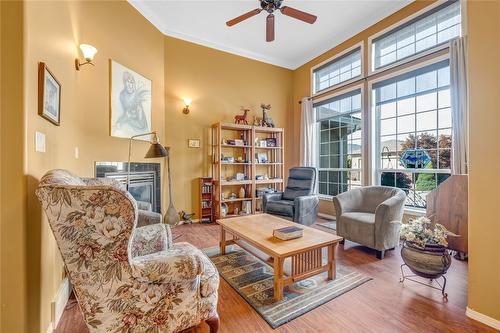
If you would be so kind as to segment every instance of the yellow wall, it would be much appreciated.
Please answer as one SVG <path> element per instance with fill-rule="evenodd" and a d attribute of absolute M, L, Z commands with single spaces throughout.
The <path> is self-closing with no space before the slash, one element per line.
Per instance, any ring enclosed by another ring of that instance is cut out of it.
<path fill-rule="evenodd" d="M 241 113 L 241 106 L 251 109 L 247 119 L 251 122 L 254 116 L 262 116 L 260 106 L 262 102 L 273 105 L 270 114 L 277 127 L 287 127 L 287 116 L 292 100 L 292 71 L 176 39 L 165 37 L 166 134 L 166 143 L 171 146 L 171 160 L 174 189 L 175 207 L 179 210 L 195 211 L 198 217 L 198 177 L 211 175 L 210 164 L 210 125 L 219 121 L 232 122 L 235 114 Z M 184 96 L 193 99 L 190 115 L 184 115 L 182 111 Z M 198 149 L 188 148 L 187 143 L 188 139 L 200 139 L 202 146 Z"/>
<path fill-rule="evenodd" d="M 174 203 L 178 210 L 197 211 L 197 190 L 194 179 L 209 174 L 208 129 L 211 124 L 220 121 L 231 121 L 242 105 L 252 110 L 250 117 L 260 114 L 260 102 L 272 103 L 271 115 L 278 126 L 287 127 L 287 110 L 291 107 L 292 85 L 292 71 L 171 38 L 165 37 L 125 1 L 75 1 L 29 2 L 5 5 L 2 1 L 2 88 L 9 79 L 9 91 L 2 89 L 2 109 L 19 110 L 11 113 L 1 112 L 2 174 L 2 277 L 2 332 L 46 332 L 50 319 L 50 304 L 57 292 L 64 274 L 62 262 L 47 222 L 34 193 L 40 177 L 51 168 L 64 168 L 82 176 L 94 176 L 94 161 L 123 161 L 127 159 L 128 140 L 109 137 L 109 59 L 113 59 L 151 79 L 153 83 L 152 126 L 159 133 L 162 143 L 170 146 L 174 189 Z M 39 61 L 44 61 L 62 85 L 61 126 L 57 127 L 37 115 L 37 81 Z M 74 60 L 79 54 L 79 43 L 90 43 L 98 49 L 94 67 L 85 66 L 78 73 L 74 68 Z M 35 152 L 34 142 L 35 130 L 46 134 L 46 153 Z M 146 143 L 134 142 L 133 160 L 142 160 L 147 147 Z M 182 97 L 193 98 L 191 113 L 187 116 L 182 113 Z M 187 148 L 187 138 L 201 139 L 201 149 Z M 74 148 L 79 147 L 79 159 L 74 156 Z M 166 208 L 167 194 L 164 188 L 163 203 Z M 7 171 L 14 175 L 5 183 Z M 9 153 L 9 163 L 5 163 L 5 153 Z M 5 100 L 7 93 L 16 99 Z M 27 221 L 22 220 L 26 211 Z M 11 156 L 17 156 L 14 164 Z M 8 24 L 9 34 L 5 33 Z"/>
<path fill-rule="evenodd" d="M 500 164 L 500 140 L 498 136 L 500 129 L 500 38 L 500 1 L 468 1 L 468 8 L 469 61 L 470 103 L 470 146 L 469 205 L 469 308 L 500 321 L 500 253 L 498 247 L 498 237 L 500 233 L 500 219 L 496 210 L 500 203 L 500 196 L 497 191 L 500 186 L 500 181 L 493 169 Z"/>
<path fill-rule="evenodd" d="M 94 161 L 123 161 L 127 159 L 128 140 L 109 136 L 109 58 L 131 68 L 152 80 L 152 128 L 158 131 L 164 141 L 165 124 L 164 103 L 164 62 L 163 35 L 129 5 L 123 2 L 89 2 L 57 1 L 53 2 L 25 2 L 25 96 L 26 136 L 28 215 L 26 258 L 29 328 L 29 332 L 46 332 L 50 318 L 50 304 L 57 292 L 63 275 L 62 264 L 59 253 L 45 217 L 34 194 L 39 179 L 47 171 L 54 168 L 68 169 L 81 176 L 94 176 Z M 44 61 L 62 85 L 61 116 L 61 126 L 55 126 L 37 115 L 37 73 L 39 61 Z M 98 49 L 94 66 L 85 66 L 78 73 L 74 67 L 74 58 L 79 56 L 78 47 L 79 43 L 90 43 Z M 46 134 L 46 153 L 35 152 L 34 143 L 35 130 Z M 133 151 L 134 160 L 141 160 L 148 146 L 142 142 L 135 142 Z M 79 160 L 74 157 L 74 148 L 79 146 Z"/>
<path fill-rule="evenodd" d="M 24 146 L 23 79 L 23 4 L 19 2 L 1 2 L 0 3 L 1 20 L 0 18 L 1 34 L 0 57 L 1 61 L 0 134 L 0 281 L 0 332 L 24 332 L 27 320 L 26 309 L 26 278 L 27 274 L 24 261 L 26 250 L 25 232 L 28 226 L 26 220 L 26 190 L 24 174 L 25 163 Z"/>

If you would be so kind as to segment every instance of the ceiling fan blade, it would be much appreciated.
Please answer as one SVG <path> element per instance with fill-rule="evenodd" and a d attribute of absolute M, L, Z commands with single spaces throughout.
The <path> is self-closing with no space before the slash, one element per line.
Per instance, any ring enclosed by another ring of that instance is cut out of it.
<path fill-rule="evenodd" d="M 296 9 L 291 7 L 285 6 L 284 6 L 280 8 L 280 10 L 283 14 L 302 21 L 312 24 L 316 21 L 317 17 L 316 16 Z"/>
<path fill-rule="evenodd" d="M 266 40 L 267 42 L 271 42 L 274 41 L 275 37 L 275 23 L 274 16 L 273 14 L 269 14 L 267 17 L 266 22 Z"/>
<path fill-rule="evenodd" d="M 245 20 L 258 14 L 263 10 L 261 9 L 255 9 L 251 11 L 250 11 L 231 20 L 226 22 L 226 25 L 230 27 Z"/>

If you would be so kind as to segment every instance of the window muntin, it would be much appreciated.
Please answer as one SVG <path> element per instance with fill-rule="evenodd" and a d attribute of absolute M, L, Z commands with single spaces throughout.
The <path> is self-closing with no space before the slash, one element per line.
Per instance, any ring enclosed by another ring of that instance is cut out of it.
<path fill-rule="evenodd" d="M 313 105 L 317 114 L 319 138 L 319 194 L 333 196 L 346 191 L 352 188 L 361 186 L 362 164 L 362 120 L 361 97 L 361 89 L 356 90 L 327 100 Z"/>
<path fill-rule="evenodd" d="M 450 81 L 449 60 L 444 60 L 417 70 L 409 72 L 373 85 L 373 93 L 377 131 L 377 143 L 378 151 L 377 155 L 378 175 L 381 185 L 401 187 L 407 194 L 406 206 L 422 208 L 426 207 L 426 195 L 450 175 L 451 161 L 451 126 Z M 416 153 L 428 154 L 430 162 L 425 165 L 419 164 L 403 164 L 401 159 L 405 152 L 411 153 L 412 149 Z"/>
<path fill-rule="evenodd" d="M 354 50 L 329 62 L 318 68 L 313 70 L 313 82 L 314 80 L 313 89 L 314 93 L 317 93 L 321 91 L 335 86 L 339 84 L 360 76 L 362 72 L 361 69 L 361 47 L 359 47 Z"/>
<path fill-rule="evenodd" d="M 372 69 L 375 70 L 424 51 L 446 42 L 461 35 L 461 16 L 460 1 L 449 1 L 413 20 L 401 26 L 396 28 L 372 41 L 372 52 L 373 54 Z"/>

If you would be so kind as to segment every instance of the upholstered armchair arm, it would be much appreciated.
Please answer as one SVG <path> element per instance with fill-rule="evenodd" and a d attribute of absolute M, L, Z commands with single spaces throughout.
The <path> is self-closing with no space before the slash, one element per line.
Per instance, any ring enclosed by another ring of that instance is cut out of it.
<path fill-rule="evenodd" d="M 125 191 L 126 189 L 125 185 L 116 180 L 112 178 L 81 178 L 84 183 L 88 186 L 111 186 L 117 189 Z"/>
<path fill-rule="evenodd" d="M 339 218 L 343 213 L 355 211 L 358 208 L 362 201 L 362 194 L 360 189 L 352 189 L 352 190 L 341 193 L 333 197 L 333 201 L 337 220 L 339 220 Z"/>
<path fill-rule="evenodd" d="M 138 210 L 138 216 L 137 227 L 139 227 L 156 224 L 161 224 L 162 222 L 162 215 L 158 213 L 149 211 L 142 210 Z"/>
<path fill-rule="evenodd" d="M 299 196 L 294 199 L 294 221 L 301 224 L 307 225 L 311 225 L 316 221 L 318 210 L 319 201 L 319 197 L 315 195 L 310 195 L 306 196 Z"/>
<path fill-rule="evenodd" d="M 397 194 L 387 199 L 377 206 L 375 213 L 375 248 L 381 250 L 395 247 L 399 241 L 399 235 L 406 196 L 406 194 L 402 191 L 399 190 Z"/>
<path fill-rule="evenodd" d="M 203 254 L 200 250 L 188 243 L 183 242 L 174 244 L 167 250 L 162 251 L 141 256 L 134 257 L 129 261 L 132 269 L 132 275 L 139 281 L 145 283 L 166 283 L 183 282 L 195 280 L 204 270 L 204 268 L 207 264 Z"/>
<path fill-rule="evenodd" d="M 172 236 L 170 227 L 161 223 L 158 223 L 134 228 L 131 236 L 130 247 L 130 252 L 132 258 L 143 256 L 154 253 L 167 250 L 172 246 Z"/>
<path fill-rule="evenodd" d="M 282 200 L 283 192 L 276 192 L 274 193 L 265 193 L 262 197 L 262 207 L 264 212 L 266 212 L 266 210 L 267 202 L 274 201 Z"/>

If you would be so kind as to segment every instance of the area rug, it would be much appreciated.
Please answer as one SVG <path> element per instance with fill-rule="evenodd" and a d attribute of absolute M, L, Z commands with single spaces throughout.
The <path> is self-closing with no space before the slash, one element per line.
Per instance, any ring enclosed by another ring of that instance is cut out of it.
<path fill-rule="evenodd" d="M 370 280 L 370 278 L 356 272 L 349 272 L 338 266 L 336 280 L 327 281 L 325 273 L 293 284 L 284 289 L 284 297 L 282 301 L 274 302 L 273 287 L 273 268 L 255 256 L 235 245 L 227 246 L 226 254 L 221 256 L 218 248 L 205 249 L 204 251 L 217 267 L 221 276 L 255 309 L 272 328 L 276 328 L 353 289 Z"/>
<path fill-rule="evenodd" d="M 315 224 L 332 230 L 336 230 L 336 220 L 329 220 L 326 222 L 318 222 Z"/>

